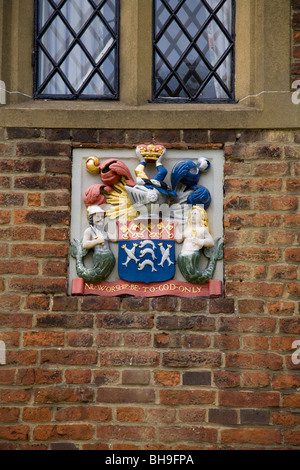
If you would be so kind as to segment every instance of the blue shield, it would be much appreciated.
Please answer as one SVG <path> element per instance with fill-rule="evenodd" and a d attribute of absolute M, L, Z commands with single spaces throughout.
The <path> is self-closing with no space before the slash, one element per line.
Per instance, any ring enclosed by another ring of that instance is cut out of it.
<path fill-rule="evenodd" d="M 119 241 L 118 268 L 119 275 L 121 279 L 132 282 L 140 282 L 147 283 L 168 281 L 173 278 L 175 274 L 175 240 L 152 240 L 146 239 L 144 240 L 133 240 Z"/>

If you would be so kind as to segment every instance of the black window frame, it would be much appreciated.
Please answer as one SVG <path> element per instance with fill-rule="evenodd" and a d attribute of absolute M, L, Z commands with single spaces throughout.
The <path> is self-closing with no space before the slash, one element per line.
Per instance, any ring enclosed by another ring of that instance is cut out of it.
<path fill-rule="evenodd" d="M 163 33 L 171 22 L 174 17 L 171 13 L 171 8 L 167 7 L 167 1 L 161 0 L 169 10 L 171 15 L 166 22 L 163 29 L 156 33 L 156 19 L 155 17 L 157 0 L 153 0 L 152 5 L 153 18 L 152 27 L 153 46 L 152 73 L 152 98 L 151 102 L 156 103 L 236 103 L 235 94 L 235 42 L 236 34 L 235 30 L 236 16 L 236 0 L 232 0 L 232 16 L 231 20 L 232 28 L 232 33 L 230 39 L 227 31 L 226 36 L 231 44 L 226 51 L 226 56 L 222 59 L 225 53 L 221 57 L 214 66 L 210 64 L 195 42 L 200 36 L 209 22 L 213 19 L 217 22 L 224 33 L 225 28 L 217 17 L 217 13 L 227 0 L 220 0 L 219 4 L 215 10 L 212 9 L 206 0 L 201 0 L 205 7 L 211 12 L 209 16 L 205 21 L 195 37 L 193 39 L 180 20 L 176 17 L 176 21 L 191 40 L 188 50 L 194 47 L 198 50 L 200 56 L 211 70 L 209 74 L 202 84 L 198 91 L 198 96 L 205 87 L 211 78 L 215 77 L 219 83 L 223 81 L 215 71 L 220 65 L 229 53 L 232 51 L 231 58 L 231 69 L 230 74 L 231 90 L 227 89 L 228 98 L 200 98 L 194 99 L 190 96 L 188 98 L 172 97 L 160 97 L 158 96 L 163 87 L 169 81 L 170 77 L 174 76 L 178 79 L 177 69 L 181 62 L 180 58 L 174 68 L 168 62 L 168 67 L 172 70 L 157 91 L 155 87 L 156 76 L 155 61 L 155 52 L 157 51 L 161 55 L 157 45 Z M 175 8 L 174 13 L 180 10 L 186 0 L 179 0 L 178 6 Z M 190 95 L 186 87 L 183 87 L 186 93 Z"/>
<path fill-rule="evenodd" d="M 115 33 L 110 27 L 110 32 L 115 34 L 114 40 L 112 45 L 99 62 L 103 63 L 108 56 L 110 51 L 115 47 L 116 52 L 115 67 L 115 77 L 114 84 L 115 92 L 110 95 L 102 95 L 102 96 L 82 94 L 73 90 L 74 94 L 47 94 L 42 92 L 45 88 L 53 76 L 57 73 L 59 66 L 67 56 L 74 46 L 79 43 L 92 63 L 92 57 L 80 40 L 80 36 L 82 36 L 92 21 L 96 13 L 101 16 L 100 10 L 107 0 L 102 0 L 97 7 L 92 0 L 88 1 L 95 10 L 91 15 L 77 34 L 68 23 L 62 14 L 58 13 L 62 21 L 67 25 L 68 29 L 72 29 L 72 33 L 74 38 L 56 65 L 52 62 L 55 60 L 51 58 L 50 54 L 46 54 L 54 66 L 52 70 L 42 84 L 38 84 L 39 62 L 39 47 L 45 52 L 46 48 L 41 43 L 41 38 L 46 29 L 50 25 L 57 13 L 65 4 L 68 0 L 62 0 L 56 4 L 51 0 L 47 0 L 51 5 L 54 10 L 54 12 L 46 22 L 40 32 L 39 29 L 39 4 L 40 0 L 34 0 L 34 29 L 33 74 L 33 94 L 35 99 L 52 100 L 91 100 L 95 101 L 112 100 L 119 100 L 120 81 L 119 76 L 120 50 L 119 40 L 120 32 L 120 0 L 116 0 L 116 24 Z M 91 76 L 96 74 L 99 66 L 94 62 L 93 67 L 93 71 L 80 88 L 82 92 L 88 83 Z M 70 90 L 74 87 L 60 74 L 61 77 Z M 105 25 L 107 28 L 107 21 Z"/>

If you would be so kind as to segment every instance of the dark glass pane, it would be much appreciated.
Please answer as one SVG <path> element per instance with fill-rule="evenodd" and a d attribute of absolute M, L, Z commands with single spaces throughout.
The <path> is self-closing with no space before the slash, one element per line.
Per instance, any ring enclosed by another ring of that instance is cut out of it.
<path fill-rule="evenodd" d="M 118 99 L 118 22 L 119 0 L 56 0 L 36 0 L 36 25 L 35 48 L 36 65 L 35 70 L 35 96 L 39 98 L 68 98 L 72 97 L 83 98 Z"/>
<path fill-rule="evenodd" d="M 185 99 L 191 101 L 234 101 L 234 85 L 233 81 L 234 67 L 234 12 L 235 4 L 234 0 L 154 0 L 153 53 L 154 57 L 153 70 L 153 101 L 171 101 Z"/>

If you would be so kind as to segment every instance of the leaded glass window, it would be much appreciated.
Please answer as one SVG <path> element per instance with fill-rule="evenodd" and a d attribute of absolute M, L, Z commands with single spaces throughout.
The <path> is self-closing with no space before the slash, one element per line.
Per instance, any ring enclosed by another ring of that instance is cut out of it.
<path fill-rule="evenodd" d="M 153 38 L 153 101 L 176 102 L 180 101 L 209 102 L 234 102 L 234 46 L 235 0 L 153 0 L 154 7 Z"/>
<path fill-rule="evenodd" d="M 35 98 L 76 99 L 118 99 L 118 58 L 119 0 L 35 0 Z"/>

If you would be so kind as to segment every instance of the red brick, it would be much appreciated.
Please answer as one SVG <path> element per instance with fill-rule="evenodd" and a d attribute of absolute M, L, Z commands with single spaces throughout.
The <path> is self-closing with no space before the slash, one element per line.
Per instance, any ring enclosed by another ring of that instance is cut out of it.
<path fill-rule="evenodd" d="M 41 440 L 41 441 L 62 439 L 73 440 L 88 440 L 92 438 L 94 430 L 92 425 L 82 424 L 72 425 L 68 425 L 39 425 L 34 428 L 33 437 L 36 440 Z"/>
<path fill-rule="evenodd" d="M 24 350 L 26 351 L 18 350 L 8 350 L 6 356 L 7 364 L 29 365 L 36 364 L 38 355 L 36 350 Z"/>
<path fill-rule="evenodd" d="M 290 265 L 278 265 L 274 266 L 270 266 L 269 271 L 270 269 L 270 273 L 271 279 L 297 279 L 297 271 L 296 266 Z"/>
<path fill-rule="evenodd" d="M 291 318 L 287 319 L 284 319 L 280 320 L 279 326 L 280 328 L 280 332 L 283 333 L 293 334 L 295 335 L 300 333 L 300 319 L 298 318 Z"/>
<path fill-rule="evenodd" d="M 69 234 L 69 229 L 67 228 L 50 228 L 46 227 L 45 232 L 44 239 L 50 241 L 68 241 L 70 237 Z"/>
<path fill-rule="evenodd" d="M 153 408 L 155 409 L 150 409 L 148 410 L 147 419 L 149 423 L 159 423 L 170 424 L 175 422 L 176 416 L 176 411 L 172 409 L 168 408 Z"/>
<path fill-rule="evenodd" d="M 0 225 L 9 224 L 11 220 L 11 212 L 8 210 L 0 210 Z"/>
<path fill-rule="evenodd" d="M 81 347 L 90 348 L 93 344 L 93 336 L 91 333 L 85 332 L 75 332 L 73 333 L 68 333 L 67 338 L 67 342 L 70 347 L 74 347 L 76 348 Z"/>
<path fill-rule="evenodd" d="M 237 424 L 238 418 L 236 410 L 223 409 L 219 409 L 215 408 L 217 409 L 210 409 L 209 412 L 209 422 L 221 425 L 226 425 Z"/>
<path fill-rule="evenodd" d="M 278 261 L 281 256 L 281 250 L 274 248 L 238 248 L 240 249 L 232 248 L 227 248 L 225 251 L 225 260 L 230 261 L 242 260 L 244 261 L 256 261 L 254 262 L 263 261 Z"/>
<path fill-rule="evenodd" d="M 292 27 L 293 27 L 297 29 L 299 29 L 300 25 L 300 12 L 293 12 L 292 17 Z"/>
<path fill-rule="evenodd" d="M 109 297 L 91 296 L 87 296 L 83 298 L 81 307 L 82 311 L 89 311 L 110 310 L 118 310 L 120 306 L 120 299 L 116 297 Z"/>
<path fill-rule="evenodd" d="M 192 330 L 211 331 L 215 330 L 215 319 L 208 316 L 201 315 L 191 316 L 181 316 L 159 316 L 157 319 L 157 328 L 165 330 L 182 330 L 187 329 Z"/>
<path fill-rule="evenodd" d="M 127 130 L 126 133 L 126 142 L 129 144 L 139 144 L 143 143 L 144 144 L 148 144 L 152 143 L 152 132 L 148 130 L 139 129 L 135 130 Z"/>
<path fill-rule="evenodd" d="M 285 431 L 284 432 L 284 438 L 285 444 L 297 446 L 297 448 L 300 444 L 300 431 L 294 430 L 287 430 Z"/>
<path fill-rule="evenodd" d="M 182 298 L 181 300 L 181 304 L 180 311 L 183 312 L 206 312 L 207 310 L 207 301 L 203 299 L 199 298 Z"/>
<path fill-rule="evenodd" d="M 97 385 L 105 385 L 110 384 L 119 383 L 120 376 L 120 372 L 115 370 L 96 370 L 94 373 L 94 383 Z"/>
<path fill-rule="evenodd" d="M 172 312 L 176 310 L 177 302 L 178 302 L 177 298 L 169 296 L 161 296 L 163 297 L 158 297 L 154 299 L 153 308 L 154 310 L 161 311 Z"/>
<path fill-rule="evenodd" d="M 244 372 L 242 375 L 242 381 L 243 387 L 252 388 L 259 388 L 268 387 L 270 384 L 270 377 L 268 373 L 258 372 Z"/>
<path fill-rule="evenodd" d="M 150 345 L 151 341 L 151 334 L 149 333 L 135 333 L 131 332 L 129 333 L 125 333 L 124 336 L 124 346 L 131 347 L 145 347 Z"/>
<path fill-rule="evenodd" d="M 216 398 L 216 392 L 213 390 L 175 390 L 170 389 L 166 390 L 160 390 L 159 394 L 160 398 L 160 403 L 164 405 L 172 406 L 193 405 L 198 405 L 215 404 Z"/>
<path fill-rule="evenodd" d="M 226 443 L 258 444 L 268 445 L 281 444 L 281 432 L 277 430 L 257 429 L 225 429 L 221 431 L 221 442 Z"/>
<path fill-rule="evenodd" d="M 241 296 L 249 295 L 255 297 L 283 297 L 283 285 L 279 284 L 262 282 L 227 282 L 226 287 L 226 294 L 229 296 L 243 295 Z"/>
<path fill-rule="evenodd" d="M 225 335 L 215 335 L 214 338 L 214 347 L 221 350 L 234 349 L 239 349 L 240 345 L 240 341 L 239 336 L 232 335 L 228 335 L 224 334 Z"/>
<path fill-rule="evenodd" d="M 11 206 L 16 207 L 25 205 L 24 204 L 24 196 L 23 194 L 15 193 L 11 193 L 9 194 L 0 194 L 0 206 L 7 207 Z"/>
<path fill-rule="evenodd" d="M 130 351 L 103 351 L 100 356 L 100 362 L 101 366 L 149 366 L 157 366 L 159 362 L 159 354 L 153 351 L 136 351 L 132 350 Z"/>
<path fill-rule="evenodd" d="M 10 440 L 17 441 L 25 441 L 29 440 L 29 432 L 30 428 L 28 426 L 20 425 L 14 425 L 12 426 L 0 426 L 0 439 Z"/>
<path fill-rule="evenodd" d="M 149 329 L 153 327 L 153 323 L 154 315 L 150 313 L 146 314 L 131 313 L 123 312 L 125 313 L 105 314 L 101 314 L 97 315 L 97 328 L 120 329 L 128 328 L 143 329 Z M 113 302 L 112 303 L 108 302 L 106 309 L 111 310 L 117 309 L 119 304 L 120 300 L 119 298 L 112 298 Z M 92 310 L 96 307 L 90 309 L 86 308 L 81 309 L 87 311 Z M 101 309 L 105 309 L 104 305 L 100 301 L 99 305 L 103 305 Z"/>
<path fill-rule="evenodd" d="M 45 224 L 49 225 L 68 224 L 70 219 L 70 215 L 69 211 L 55 210 L 38 210 L 35 209 L 31 210 L 15 210 L 14 215 L 14 224 Z"/>
<path fill-rule="evenodd" d="M 38 263 L 34 261 L 30 261 L 10 260 L 0 260 L 0 274 L 16 274 L 33 275 L 38 274 Z"/>
<path fill-rule="evenodd" d="M 63 379 L 62 378 L 62 371 L 57 370 L 45 369 L 35 369 L 34 372 L 34 377 L 35 383 L 40 384 L 57 384 L 62 383 Z"/>
<path fill-rule="evenodd" d="M 73 421 L 93 421 L 106 422 L 112 420 L 112 411 L 110 407 L 94 406 L 91 405 L 87 406 L 72 406 L 68 405 L 57 410 L 55 414 L 55 421 L 66 421 L 70 422 Z"/>
<path fill-rule="evenodd" d="M 268 407 L 279 406 L 280 396 L 279 392 L 264 392 L 232 391 L 219 391 L 219 404 L 223 406 L 246 407 L 253 407 L 262 408 Z"/>
<path fill-rule="evenodd" d="M 0 409 L 0 420 L 2 423 L 9 422 L 17 422 L 19 419 L 20 413 L 20 409 L 15 407 L 3 407 L 3 405 Z"/>
<path fill-rule="evenodd" d="M 29 207 L 37 207 L 41 206 L 41 195 L 42 194 L 38 193 L 27 194 L 27 202 Z"/>
<path fill-rule="evenodd" d="M 277 354 L 269 353 L 248 353 L 239 352 L 235 353 L 226 353 L 226 366 L 229 367 L 247 368 L 252 369 L 263 369 L 278 370 L 282 369 L 283 361 L 282 357 Z"/>
<path fill-rule="evenodd" d="M 41 388 L 35 391 L 34 402 L 37 403 L 59 403 L 63 402 L 74 403 L 78 402 L 80 403 L 83 401 L 87 403 L 92 401 L 94 397 L 93 391 L 87 388 L 82 388 L 82 389 L 78 387 L 74 388 L 54 387 L 47 387 L 45 388 Z"/>
<path fill-rule="evenodd" d="M 57 349 L 58 350 L 54 350 L 48 349 L 50 350 L 41 350 L 41 364 L 49 363 L 50 364 L 59 364 L 78 365 L 97 364 L 97 351 L 91 350 L 69 350 L 65 349 L 61 350 Z"/>
<path fill-rule="evenodd" d="M 126 134 L 124 130 L 120 130 L 116 129 L 117 130 L 111 129 L 103 129 L 99 130 L 99 143 L 111 145 L 114 144 L 120 144 L 125 143 L 126 138 Z"/>
<path fill-rule="evenodd" d="M 272 420 L 274 425 L 278 425 L 286 427 L 289 426 L 294 427 L 299 426 L 300 422 L 300 415 L 299 413 L 285 412 L 274 412 L 272 415 Z"/>
<path fill-rule="evenodd" d="M 64 346 L 65 333 L 55 332 L 42 332 L 37 331 L 33 332 L 24 332 L 23 343 L 24 347 L 33 346 Z"/>
<path fill-rule="evenodd" d="M 7 138 L 10 139 L 26 139 L 39 138 L 41 135 L 41 130 L 36 128 L 26 128 L 10 127 L 12 128 L 7 128 Z"/>
<path fill-rule="evenodd" d="M 225 157 L 232 159 L 238 159 L 245 160 L 250 159 L 254 160 L 271 159 L 281 159 L 282 151 L 281 147 L 274 145 L 249 144 L 248 144 L 241 144 L 237 145 L 225 145 Z"/>
<path fill-rule="evenodd" d="M 187 335 L 183 336 L 183 345 L 185 348 L 192 349 L 200 349 L 209 347 L 211 343 L 211 339 L 209 335 L 198 335 L 195 334 L 191 335 Z M 167 347 L 171 347 L 168 341 L 167 346 Z M 173 346 L 176 347 L 176 344 Z M 175 336 L 178 337 L 178 335 Z M 180 335 L 179 338 L 180 340 Z"/>
<path fill-rule="evenodd" d="M 96 143 L 98 138 L 97 135 L 97 130 L 95 129 L 73 129 L 72 132 L 72 141 L 76 142 L 87 143 Z"/>
<path fill-rule="evenodd" d="M 256 350 L 267 350 L 269 346 L 269 337 L 265 337 L 252 335 L 246 335 L 248 336 L 243 336 L 242 341 L 242 349 L 251 351 Z"/>
<path fill-rule="evenodd" d="M 47 207 L 60 207 L 65 206 L 69 207 L 70 205 L 70 195 L 69 193 L 57 192 L 51 192 L 44 195 L 44 206 Z"/>
<path fill-rule="evenodd" d="M 233 299 L 211 299 L 210 302 L 209 312 L 212 314 L 226 313 L 231 314 L 229 313 L 234 313 L 234 303 Z"/>
<path fill-rule="evenodd" d="M 220 367 L 221 363 L 221 354 L 217 352 L 200 352 L 197 351 L 193 352 L 167 352 L 163 354 L 163 365 L 167 367 Z"/>
<path fill-rule="evenodd" d="M 97 438 L 100 440 L 104 440 L 108 441 L 117 439 L 138 441 L 136 440 L 147 441 L 155 439 L 155 429 L 154 427 L 138 425 L 134 426 L 133 425 L 127 426 L 112 425 L 106 426 L 102 425 L 97 427 Z"/>
<path fill-rule="evenodd" d="M 20 240 L 27 241 L 34 241 L 41 240 L 41 229 L 40 227 L 28 226 L 16 226 L 18 227 L 14 227 L 13 234 L 13 240 L 20 241 Z"/>
<path fill-rule="evenodd" d="M 295 408 L 299 408 L 300 406 L 300 397 L 299 393 L 294 393 L 296 394 L 284 395 L 283 397 L 282 407 Z"/>
<path fill-rule="evenodd" d="M 30 422 L 34 423 L 39 422 L 46 422 L 51 420 L 51 408 L 47 407 L 30 408 L 29 407 L 25 408 L 24 408 L 22 416 L 23 421 L 26 422 Z"/>
<path fill-rule="evenodd" d="M 274 390 L 289 389 L 298 389 L 300 386 L 300 377 L 296 375 L 295 375 L 281 374 L 283 375 L 278 375 L 272 379 L 272 386 Z"/>
<path fill-rule="evenodd" d="M 176 386 L 180 385 L 180 380 L 181 380 L 179 372 L 169 371 L 155 371 L 154 374 L 154 380 L 155 384 L 165 386 Z"/>
<path fill-rule="evenodd" d="M 10 314 L 11 315 L 8 315 L 4 313 L 2 315 L 0 312 L 0 323 L 2 327 L 19 328 L 32 328 L 32 315 L 30 314 L 18 314 L 20 313 L 15 314 L 10 311 L 10 308 L 2 308 L 2 304 L 1 305 L 1 310 L 3 311 L 7 310 Z M 1 302 L 2 302 L 2 298 L 1 297 Z M 9 304 L 10 306 L 10 301 Z"/>
<path fill-rule="evenodd" d="M 217 388 L 231 388 L 238 387 L 240 384 L 240 374 L 231 372 L 223 371 L 217 371 L 219 372 L 214 372 L 214 382 Z"/>
<path fill-rule="evenodd" d="M 283 225 L 288 228 L 300 227 L 300 214 L 298 213 L 296 214 L 292 214 L 284 215 L 283 218 Z"/>
<path fill-rule="evenodd" d="M 145 413 L 144 409 L 136 407 L 118 407 L 116 411 L 116 417 L 118 421 L 129 422 L 133 422 L 131 423 L 138 422 L 143 422 L 145 419 Z"/>
<path fill-rule="evenodd" d="M 33 368 L 29 368 L 31 369 L 19 369 L 17 372 L 16 380 L 16 384 L 25 386 L 32 385 L 35 383 L 35 372 Z"/>
<path fill-rule="evenodd" d="M 294 313 L 296 308 L 294 302 L 291 302 L 282 301 L 278 302 L 271 302 L 267 303 L 267 309 L 270 315 L 276 315 L 280 316 L 291 315 Z"/>
<path fill-rule="evenodd" d="M 15 376 L 16 370 L 14 369 L 2 369 L 4 370 L 0 370 L 0 385 L 5 385 L 14 384 L 15 380 Z"/>
<path fill-rule="evenodd" d="M 271 318 L 239 317 L 223 317 L 219 319 L 219 331 L 250 332 L 260 333 L 265 332 L 271 332 L 275 330 L 276 324 L 276 318 Z"/>
<path fill-rule="evenodd" d="M 20 303 L 21 297 L 17 295 L 2 295 L 1 298 L 1 312 L 5 312 L 8 311 L 12 313 L 13 311 L 15 312 L 19 311 L 20 307 Z M 1 325 L 4 326 L 4 324 Z"/>
<path fill-rule="evenodd" d="M 36 327 L 47 328 L 52 327 L 68 329 L 72 329 L 93 328 L 93 318 L 91 315 L 77 314 L 69 314 L 65 313 L 63 314 L 50 314 L 36 315 Z"/>
<path fill-rule="evenodd" d="M 272 176 L 279 175 L 284 176 L 288 173 L 289 167 L 287 163 L 283 162 L 277 162 L 267 163 L 263 162 L 265 163 L 258 163 L 255 165 L 254 174 L 256 176 Z"/>
<path fill-rule="evenodd" d="M 66 370 L 65 373 L 66 383 L 71 384 L 75 384 L 90 383 L 92 374 L 91 375 L 91 370 L 79 370 L 69 369 L 71 370 Z"/>
<path fill-rule="evenodd" d="M 186 408 L 182 409 L 182 407 L 179 411 L 178 416 L 180 421 L 187 423 L 197 423 L 204 422 L 205 420 L 206 414 L 206 410 L 201 410 L 192 408 Z"/>
<path fill-rule="evenodd" d="M 133 385 L 148 385 L 150 382 L 150 372 L 146 370 L 124 370 L 122 373 L 122 384 Z"/>
<path fill-rule="evenodd" d="M 0 403 L 4 404 L 13 403 L 21 403 L 28 402 L 30 398 L 30 392 L 28 391 L 16 389 L 0 389 Z"/>
<path fill-rule="evenodd" d="M 49 310 L 50 301 L 49 297 L 34 295 L 30 296 L 28 296 L 26 300 L 25 308 L 31 310 Z"/>
<path fill-rule="evenodd" d="M 98 333 L 96 341 L 97 346 L 103 346 L 107 347 L 108 346 L 116 346 L 120 345 L 122 340 L 122 336 L 120 333 L 114 332 L 109 332 L 105 331 L 105 332 Z"/>
<path fill-rule="evenodd" d="M 63 311 L 61 312 L 70 311 L 77 311 L 77 299 L 76 297 L 62 296 L 54 296 L 53 299 L 53 305 L 52 310 L 57 312 L 58 311 Z"/>
<path fill-rule="evenodd" d="M 116 388 L 106 387 L 98 390 L 97 395 L 97 401 L 101 402 L 110 403 L 124 404 L 135 403 L 155 403 L 155 393 L 153 389 L 145 388 L 124 388 L 120 387 Z"/>
<path fill-rule="evenodd" d="M 185 129 L 184 132 L 183 141 L 189 144 L 200 144 L 200 143 L 204 144 L 209 143 L 208 131 L 204 130 L 196 129 Z"/>
<path fill-rule="evenodd" d="M 70 130 L 68 129 L 45 129 L 45 138 L 50 141 L 69 140 L 70 138 Z"/>
<path fill-rule="evenodd" d="M 16 152 L 17 156 L 29 156 L 27 155 L 34 156 L 71 156 L 71 146 L 67 144 L 53 143 L 31 142 L 27 143 L 18 143 L 16 147 Z"/>
<path fill-rule="evenodd" d="M 149 300 L 148 298 L 136 297 L 127 297 L 129 298 L 124 298 L 122 301 L 122 308 L 127 311 L 137 311 L 139 312 L 144 311 L 148 311 L 149 309 Z"/>
<path fill-rule="evenodd" d="M 10 289 L 13 291 L 17 291 L 35 293 L 64 293 L 66 289 L 66 283 L 65 278 L 60 279 L 58 278 L 12 278 L 9 283 Z"/>
<path fill-rule="evenodd" d="M 159 433 L 161 441 L 162 440 L 165 442 L 172 442 L 177 443 L 181 441 L 198 442 L 217 442 L 217 429 L 201 427 L 197 426 L 191 427 L 172 427 L 160 428 Z"/>
<path fill-rule="evenodd" d="M 59 257 L 63 257 L 67 256 L 68 252 L 68 246 L 60 244 L 27 244 L 21 243 L 23 244 L 15 244 L 12 248 L 12 257 L 33 257 L 38 258 Z"/>

